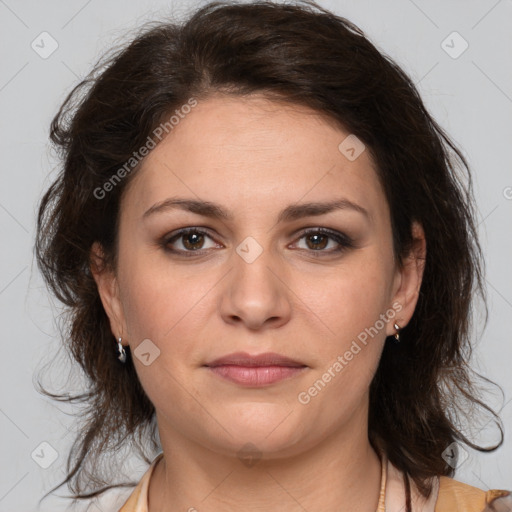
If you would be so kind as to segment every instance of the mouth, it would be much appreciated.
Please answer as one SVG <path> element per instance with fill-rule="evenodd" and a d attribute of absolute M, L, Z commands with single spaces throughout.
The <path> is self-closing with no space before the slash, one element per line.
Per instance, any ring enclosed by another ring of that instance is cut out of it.
<path fill-rule="evenodd" d="M 256 355 L 252 355 L 240 352 L 227 355 L 209 362 L 204 366 L 210 370 L 214 375 L 243 386 L 252 387 L 260 387 L 270 385 L 298 375 L 308 368 L 305 364 L 276 353 L 267 353 Z"/>

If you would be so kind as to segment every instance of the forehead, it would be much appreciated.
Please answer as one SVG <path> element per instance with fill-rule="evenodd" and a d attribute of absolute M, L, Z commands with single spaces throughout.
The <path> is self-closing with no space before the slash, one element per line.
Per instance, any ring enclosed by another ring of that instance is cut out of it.
<path fill-rule="evenodd" d="M 379 215 L 379 210 L 386 207 L 384 197 L 369 151 L 364 150 L 353 160 L 354 152 L 346 153 L 347 145 L 359 152 L 362 146 L 357 146 L 357 139 L 330 119 L 306 107 L 271 101 L 261 96 L 241 97 L 217 95 L 198 102 L 187 114 L 183 114 L 167 136 L 148 154 L 126 193 L 130 209 L 141 215 L 144 209 L 170 196 L 180 195 L 231 204 L 241 214 L 264 208 L 271 209 L 279 204 L 318 200 L 343 196 L 355 202 L 364 203 L 373 215 Z"/>

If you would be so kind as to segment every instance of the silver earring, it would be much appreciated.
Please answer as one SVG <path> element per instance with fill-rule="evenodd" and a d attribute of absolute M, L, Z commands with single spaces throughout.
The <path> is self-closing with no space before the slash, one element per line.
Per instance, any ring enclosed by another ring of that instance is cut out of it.
<path fill-rule="evenodd" d="M 400 342 L 400 337 L 399 332 L 401 328 L 400 327 L 397 323 L 394 323 L 394 327 L 396 330 L 396 334 L 395 332 L 394 336 L 397 342 Z"/>
<path fill-rule="evenodd" d="M 118 350 L 119 354 L 118 355 L 118 359 L 123 363 L 127 362 L 126 361 L 126 353 L 124 348 L 121 342 L 123 338 L 119 337 L 118 340 Z"/>

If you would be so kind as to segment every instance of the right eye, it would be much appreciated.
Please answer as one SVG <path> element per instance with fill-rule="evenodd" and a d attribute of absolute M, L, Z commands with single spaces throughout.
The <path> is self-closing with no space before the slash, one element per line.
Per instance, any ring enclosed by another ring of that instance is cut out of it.
<path fill-rule="evenodd" d="M 184 228 L 163 237 L 161 244 L 164 248 L 164 249 L 172 253 L 188 256 L 194 255 L 192 253 L 199 253 L 201 254 L 206 250 L 215 246 L 215 244 L 210 247 L 204 248 L 205 238 L 213 240 L 206 231 L 196 228 Z M 181 247 L 176 248 L 176 243 L 178 242 L 177 246 L 181 245 Z"/>

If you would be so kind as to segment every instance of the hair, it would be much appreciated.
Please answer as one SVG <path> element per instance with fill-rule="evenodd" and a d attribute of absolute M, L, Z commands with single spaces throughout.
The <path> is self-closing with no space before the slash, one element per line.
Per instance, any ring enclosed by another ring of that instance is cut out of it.
<path fill-rule="evenodd" d="M 78 395 L 44 393 L 57 400 L 85 402 L 87 409 L 80 417 L 82 434 L 76 437 L 67 459 L 67 477 L 57 488 L 67 483 L 75 501 L 96 496 L 115 486 L 88 469 L 130 441 L 149 464 L 143 444 L 149 439 L 157 448 L 154 407 L 140 385 L 128 346 L 126 364 L 118 362 L 115 341 L 91 271 L 91 246 L 97 241 L 104 252 L 104 268 L 116 269 L 118 220 L 123 192 L 137 171 L 138 163 L 113 184 L 112 179 L 171 114 L 194 98 L 200 101 L 220 92 L 241 98 L 258 93 L 271 100 L 311 108 L 358 137 L 368 148 L 390 208 L 394 255 L 399 266 L 416 242 L 411 229 L 414 220 L 423 226 L 427 247 L 424 273 L 416 309 L 408 325 L 401 329 L 399 344 L 387 338 L 375 377 L 371 381 L 368 433 L 371 444 L 385 452 L 390 462 L 404 473 L 410 507 L 410 477 L 424 496 L 431 495 L 431 476 L 454 476 L 454 468 L 446 463 L 441 453 L 456 440 L 480 451 L 494 451 L 504 442 L 500 417 L 482 400 L 472 375 L 491 382 L 471 369 L 472 299 L 480 296 L 488 320 L 481 246 L 478 241 L 470 170 L 462 152 L 428 113 L 413 82 L 391 58 L 380 52 L 357 26 L 308 0 L 293 4 L 217 2 L 198 8 L 183 22 L 160 21 L 144 28 L 132 41 L 104 57 L 68 95 L 51 124 L 50 137 L 62 162 L 58 176 L 43 196 L 39 207 L 35 250 L 38 265 L 51 291 L 65 305 L 68 333 L 64 336 L 67 349 L 87 377 L 88 391 Z M 469 416 L 462 403 L 491 414 L 500 431 L 501 441 L 492 447 L 480 447 L 464 435 L 462 426 Z"/>

